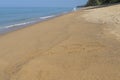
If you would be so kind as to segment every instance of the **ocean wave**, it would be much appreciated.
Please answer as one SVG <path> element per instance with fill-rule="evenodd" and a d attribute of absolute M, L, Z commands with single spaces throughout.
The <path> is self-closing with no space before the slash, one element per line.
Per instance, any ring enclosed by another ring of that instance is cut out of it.
<path fill-rule="evenodd" d="M 52 15 L 48 16 L 40 17 L 40 19 L 47 19 L 57 16 L 55 15 Z"/>
<path fill-rule="evenodd" d="M 54 15 L 44 16 L 42 17 L 36 18 L 32 18 L 28 19 L 33 21 L 23 22 L 14 24 L 6 26 L 0 26 L 0 31 L 10 29 L 8 28 L 12 28 L 16 27 L 14 28 L 18 27 L 27 26 L 27 25 L 36 23 L 42 21 L 52 18 L 59 16 L 61 14 L 58 14 Z M 64 13 L 60 13 L 63 14 L 69 13 L 67 12 L 62 12 Z"/>
<path fill-rule="evenodd" d="M 25 22 L 14 24 L 6 26 L 0 27 L 0 29 L 6 29 L 14 27 L 23 26 L 27 25 L 40 21 L 45 20 L 56 16 L 54 15 L 50 15 L 52 16 L 48 16 L 40 17 L 39 20 L 34 18 L 33 17 L 34 21 Z"/>
<path fill-rule="evenodd" d="M 33 23 L 36 21 L 29 21 L 31 22 L 26 22 L 15 24 L 7 26 L 2 27 L 0 27 L 5 29 L 6 28 L 10 28 L 14 27 L 21 26 Z"/>

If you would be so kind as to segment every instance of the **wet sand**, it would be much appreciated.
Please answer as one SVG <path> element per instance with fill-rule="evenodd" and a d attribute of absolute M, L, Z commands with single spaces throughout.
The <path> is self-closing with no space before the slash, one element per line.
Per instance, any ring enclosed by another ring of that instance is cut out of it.
<path fill-rule="evenodd" d="M 92 21 L 86 20 L 85 14 L 90 14 L 90 12 L 88 12 L 94 10 L 92 9 L 88 10 L 82 10 L 70 13 L 50 20 L 33 25 L 16 31 L 11 32 L 2 36 L 0 36 L 0 80 L 119 80 L 120 78 L 120 42 L 115 35 L 116 34 L 112 34 L 107 30 L 111 27 L 114 27 L 114 25 L 103 23 L 99 23 Z M 108 9 L 108 8 L 106 6 L 106 10 L 110 11 Z M 90 15 L 86 17 L 91 17 L 91 15 Z"/>

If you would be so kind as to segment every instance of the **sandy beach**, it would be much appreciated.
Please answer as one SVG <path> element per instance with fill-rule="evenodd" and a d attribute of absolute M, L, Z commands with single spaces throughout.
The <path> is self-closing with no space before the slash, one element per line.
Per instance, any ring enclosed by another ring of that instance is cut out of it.
<path fill-rule="evenodd" d="M 89 9 L 79 10 L 59 17 L 53 18 L 53 19 L 36 24 L 30 26 L 19 30 L 14 31 L 4 35 L 0 36 L 0 80 L 120 80 L 120 35 L 120 28 L 117 26 L 120 26 L 120 5 L 113 5 L 115 6 L 101 7 L 102 8 Z"/>

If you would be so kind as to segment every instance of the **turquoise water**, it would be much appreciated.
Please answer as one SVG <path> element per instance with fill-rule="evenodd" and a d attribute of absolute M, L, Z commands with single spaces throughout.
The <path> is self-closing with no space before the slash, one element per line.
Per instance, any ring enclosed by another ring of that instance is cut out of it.
<path fill-rule="evenodd" d="M 0 8 L 0 30 L 9 28 L 14 27 L 16 27 L 24 25 L 33 23 L 39 21 L 47 19 L 53 17 L 62 13 L 68 12 L 72 10 L 72 8 L 63 8 L 47 7 L 30 7 L 28 8 Z"/>

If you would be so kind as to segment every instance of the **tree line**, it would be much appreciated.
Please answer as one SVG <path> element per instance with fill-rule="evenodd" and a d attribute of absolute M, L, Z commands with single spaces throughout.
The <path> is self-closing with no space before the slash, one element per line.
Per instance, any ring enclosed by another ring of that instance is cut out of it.
<path fill-rule="evenodd" d="M 88 0 L 87 4 L 85 5 L 88 6 L 94 6 L 98 5 L 111 4 L 120 2 L 120 0 Z"/>

